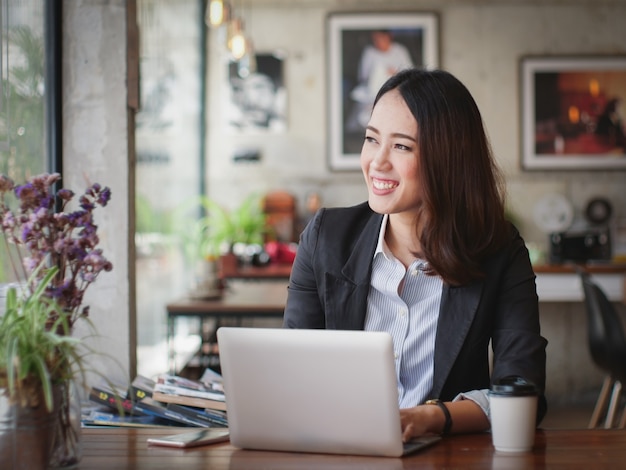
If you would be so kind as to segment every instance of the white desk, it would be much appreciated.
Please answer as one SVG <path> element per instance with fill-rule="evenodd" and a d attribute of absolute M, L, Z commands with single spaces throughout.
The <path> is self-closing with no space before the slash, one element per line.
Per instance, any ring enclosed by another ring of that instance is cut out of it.
<path fill-rule="evenodd" d="M 584 297 L 580 277 L 571 266 L 563 265 L 563 266 L 542 265 L 534 267 L 537 277 L 536 281 L 538 294 L 540 302 L 574 302 L 583 301 Z M 592 280 L 598 284 L 604 291 L 609 299 L 616 302 L 626 302 L 626 265 L 591 265 L 586 268 L 590 272 Z"/>

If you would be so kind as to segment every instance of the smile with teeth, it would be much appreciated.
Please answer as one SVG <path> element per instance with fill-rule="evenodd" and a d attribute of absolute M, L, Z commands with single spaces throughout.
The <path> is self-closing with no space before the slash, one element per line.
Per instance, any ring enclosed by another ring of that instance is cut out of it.
<path fill-rule="evenodd" d="M 392 189 L 398 186 L 398 182 L 384 181 L 378 180 L 373 178 L 372 183 L 374 187 L 375 188 L 381 190 L 387 190 Z"/>

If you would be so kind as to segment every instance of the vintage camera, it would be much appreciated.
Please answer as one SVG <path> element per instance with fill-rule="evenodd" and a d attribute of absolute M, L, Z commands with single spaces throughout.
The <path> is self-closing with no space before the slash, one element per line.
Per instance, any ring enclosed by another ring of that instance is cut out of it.
<path fill-rule="evenodd" d="M 595 229 L 591 228 L 577 232 L 563 232 L 550 234 L 550 261 L 554 263 L 560 263 L 568 261 L 577 262 L 600 261 L 610 261 L 612 256 L 610 232 L 607 228 L 601 228 Z"/>

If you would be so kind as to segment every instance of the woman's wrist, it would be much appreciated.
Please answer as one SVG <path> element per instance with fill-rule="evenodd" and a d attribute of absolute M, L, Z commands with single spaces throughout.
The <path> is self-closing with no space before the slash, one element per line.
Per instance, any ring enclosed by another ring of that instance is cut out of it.
<path fill-rule="evenodd" d="M 424 432 L 435 434 L 441 434 L 445 425 L 445 417 L 441 411 L 436 407 L 431 405 L 423 404 L 418 407 L 424 420 L 425 425 Z"/>
<path fill-rule="evenodd" d="M 448 408 L 441 400 L 435 399 L 428 400 L 423 404 L 431 410 L 429 422 L 431 425 L 429 431 L 435 433 L 440 434 L 444 436 L 450 433 L 452 426 L 452 418 Z"/>

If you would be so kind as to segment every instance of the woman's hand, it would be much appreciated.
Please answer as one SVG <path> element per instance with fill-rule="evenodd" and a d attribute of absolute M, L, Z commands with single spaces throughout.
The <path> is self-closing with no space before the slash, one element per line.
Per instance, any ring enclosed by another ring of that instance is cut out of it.
<path fill-rule="evenodd" d="M 407 442 L 413 438 L 419 437 L 425 434 L 433 433 L 438 434 L 442 432 L 445 422 L 445 417 L 442 411 L 437 406 L 429 405 L 420 405 L 413 408 L 401 409 L 400 413 L 403 442 Z"/>
<path fill-rule="evenodd" d="M 400 413 L 403 441 L 406 442 L 414 438 L 430 433 L 441 434 L 445 424 L 445 416 L 442 410 L 438 406 L 432 405 L 420 405 L 412 408 L 401 409 Z M 449 411 L 452 418 L 452 433 L 479 432 L 484 431 L 490 428 L 490 423 L 486 415 L 478 405 L 470 400 L 461 400 L 453 402 L 446 402 L 445 404 Z"/>

